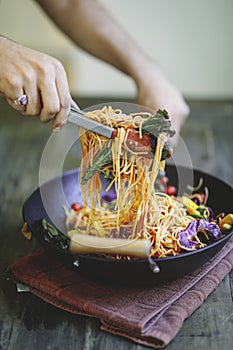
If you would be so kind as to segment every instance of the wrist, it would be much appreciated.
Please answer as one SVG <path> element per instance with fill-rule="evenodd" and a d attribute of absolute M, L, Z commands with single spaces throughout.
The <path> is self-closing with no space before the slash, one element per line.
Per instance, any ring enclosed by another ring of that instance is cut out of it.
<path fill-rule="evenodd" d="M 129 70 L 130 74 L 129 74 L 135 82 L 137 88 L 139 87 L 146 82 L 150 83 L 149 82 L 153 80 L 155 84 L 157 82 L 155 81 L 160 82 L 167 79 L 166 78 L 162 71 L 162 70 L 158 64 L 157 64 L 149 58 L 144 56 L 142 57 L 138 57 L 133 64 L 131 61 L 131 66 Z"/>

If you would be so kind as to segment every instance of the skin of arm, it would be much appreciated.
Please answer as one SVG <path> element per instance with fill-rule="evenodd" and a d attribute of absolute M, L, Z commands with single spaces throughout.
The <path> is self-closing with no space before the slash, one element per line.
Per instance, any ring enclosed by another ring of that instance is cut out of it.
<path fill-rule="evenodd" d="M 137 103 L 156 111 L 160 108 L 164 108 L 169 112 L 174 126 L 179 130 L 189 112 L 189 109 L 181 94 L 169 81 L 162 72 L 159 66 L 149 58 L 115 22 L 97 0 L 37 0 L 38 3 L 52 19 L 61 30 L 79 47 L 94 56 L 106 62 L 131 77 L 137 86 Z M 73 102 L 71 98 L 65 71 L 61 63 L 56 59 L 43 53 L 27 48 L 8 39 L 0 37 L 0 92 L 6 96 L 8 102 L 11 106 L 27 115 L 38 115 L 42 123 L 53 119 L 52 128 L 56 129 L 62 126 L 66 122 L 70 107 Z M 28 103 L 26 107 L 15 105 L 13 100 L 25 93 L 28 97 Z"/>
<path fill-rule="evenodd" d="M 134 80 L 137 88 L 137 103 L 150 108 L 156 111 L 160 108 L 166 109 L 171 117 L 173 126 L 179 131 L 189 113 L 189 108 L 180 92 L 165 76 L 159 66 L 146 55 L 120 27 L 116 24 L 114 20 L 98 1 L 94 0 L 36 0 L 53 20 L 60 29 L 78 46 L 85 51 L 98 58 L 108 63 L 129 76 Z"/>

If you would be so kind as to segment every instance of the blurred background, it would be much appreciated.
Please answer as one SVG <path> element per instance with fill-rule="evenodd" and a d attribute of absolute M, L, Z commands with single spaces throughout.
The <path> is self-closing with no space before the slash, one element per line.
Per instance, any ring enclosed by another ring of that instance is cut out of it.
<path fill-rule="evenodd" d="M 114 18 L 145 51 L 162 66 L 163 70 L 174 84 L 181 90 L 187 99 L 233 99 L 233 0 L 197 0 L 193 1 L 181 0 L 146 0 L 142 1 L 128 0 L 99 0 Z M 56 27 L 33 0 L 0 0 L 0 33 L 32 48 L 40 50 L 56 57 L 61 60 L 66 69 L 72 94 L 81 97 L 117 97 L 132 98 L 135 93 L 135 86 L 131 79 L 104 63 L 90 56 L 79 49 L 65 36 Z"/>

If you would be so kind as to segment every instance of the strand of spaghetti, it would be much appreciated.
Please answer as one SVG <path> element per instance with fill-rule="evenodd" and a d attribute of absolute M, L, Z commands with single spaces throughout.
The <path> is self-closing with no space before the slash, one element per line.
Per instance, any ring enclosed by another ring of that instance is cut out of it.
<path fill-rule="evenodd" d="M 122 209 L 122 196 L 120 195 L 121 185 L 120 167 L 120 163 L 122 147 L 124 139 L 125 134 L 125 130 L 122 128 L 121 127 L 119 131 L 118 129 L 117 139 L 114 157 L 113 160 L 113 164 L 115 164 L 115 168 L 117 181 L 115 182 L 117 198 L 116 205 L 116 207 L 118 210 L 116 225 L 117 231 L 119 231 L 120 221 L 120 213 Z"/>
<path fill-rule="evenodd" d="M 164 167 L 164 162 L 161 162 L 162 149 L 168 137 L 164 134 L 158 136 L 154 159 L 143 158 L 142 152 L 131 150 L 129 146 L 129 129 L 133 127 L 138 130 L 139 138 L 143 136 L 142 131 L 142 124 L 146 117 L 150 116 L 150 113 L 136 113 L 129 115 L 124 114 L 121 110 L 109 106 L 89 113 L 85 115 L 109 126 L 117 128 L 118 132 L 116 138 L 110 141 L 103 137 L 87 131 L 84 136 L 80 139 L 82 148 L 83 160 L 81 167 L 81 176 L 93 164 L 100 151 L 107 146 L 112 148 L 112 163 L 104 165 L 100 171 L 110 175 L 114 178 L 107 187 L 107 192 L 114 184 L 116 195 L 116 203 L 113 211 L 109 210 L 105 203 L 101 203 L 100 194 L 101 186 L 100 173 L 98 172 L 89 180 L 87 187 L 81 186 L 86 205 L 76 214 L 67 214 L 67 224 L 70 228 L 71 222 L 75 221 L 83 233 L 113 237 L 115 231 L 120 232 L 120 227 L 124 228 L 125 237 L 135 239 L 141 238 L 150 240 L 152 244 L 151 256 L 160 257 L 179 254 L 180 248 L 178 242 L 178 234 L 192 219 L 185 214 L 185 210 L 182 205 L 167 195 L 155 192 L 154 185 L 160 169 Z"/>
<path fill-rule="evenodd" d="M 167 136 L 163 133 L 158 136 L 157 143 L 154 160 L 152 169 L 151 173 L 151 177 L 149 187 L 149 194 L 150 196 L 154 187 L 155 181 L 158 175 L 159 169 L 160 169 L 159 167 L 161 160 L 162 154 L 162 150 L 164 146 L 165 141 L 167 141 Z"/>

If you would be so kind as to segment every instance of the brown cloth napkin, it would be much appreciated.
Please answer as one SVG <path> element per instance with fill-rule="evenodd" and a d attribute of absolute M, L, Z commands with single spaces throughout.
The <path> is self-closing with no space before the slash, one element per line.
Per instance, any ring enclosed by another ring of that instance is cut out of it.
<path fill-rule="evenodd" d="M 231 270 L 233 265 L 233 237 L 217 255 L 203 266 L 187 276 L 165 284 L 157 286 L 125 287 L 105 284 L 88 279 L 74 271 L 66 268 L 57 261 L 52 259 L 44 250 L 40 250 L 21 259 L 8 268 L 8 272 L 13 281 L 28 285 L 31 292 L 47 302 L 72 313 L 99 318 L 102 322 L 101 329 L 126 337 L 138 343 L 157 348 L 164 347 L 174 338 L 180 329 L 184 320 L 193 313 Z"/>

